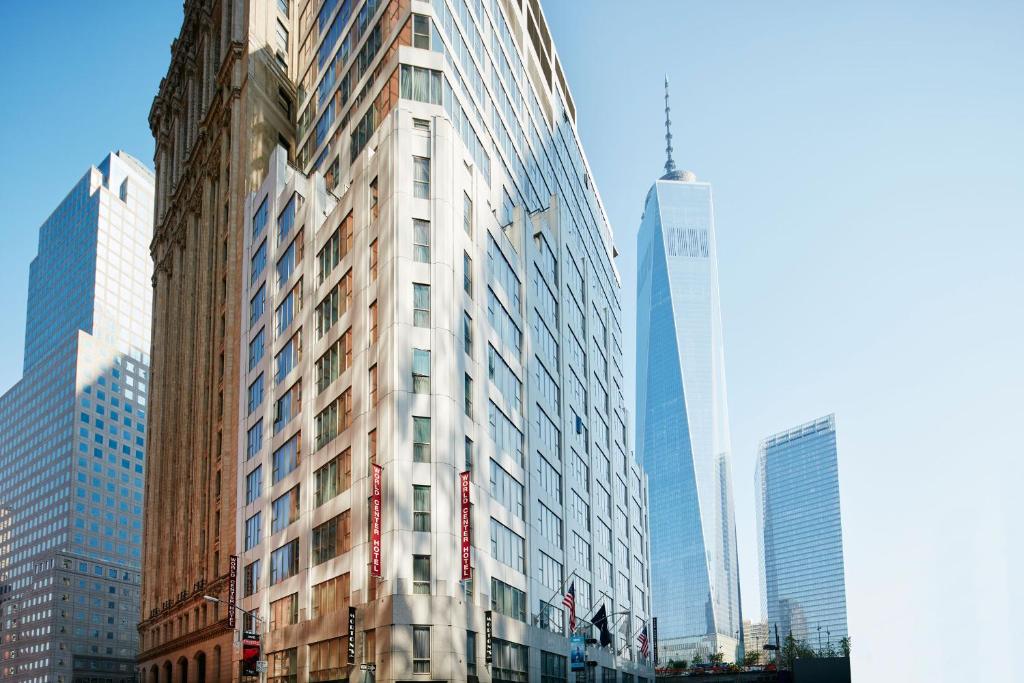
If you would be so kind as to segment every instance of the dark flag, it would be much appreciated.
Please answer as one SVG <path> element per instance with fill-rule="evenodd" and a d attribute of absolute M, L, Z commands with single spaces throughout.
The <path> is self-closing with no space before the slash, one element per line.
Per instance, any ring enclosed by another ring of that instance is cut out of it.
<path fill-rule="evenodd" d="M 601 647 L 606 647 L 612 645 L 612 638 L 608 626 L 608 619 L 605 606 L 603 604 L 595 615 L 592 621 L 593 625 L 598 628 L 600 633 L 599 642 Z"/>

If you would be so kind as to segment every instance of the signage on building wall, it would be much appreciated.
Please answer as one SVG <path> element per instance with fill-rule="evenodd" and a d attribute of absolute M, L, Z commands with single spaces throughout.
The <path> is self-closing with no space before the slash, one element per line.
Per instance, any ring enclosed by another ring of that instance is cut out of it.
<path fill-rule="evenodd" d="M 573 634 L 570 638 L 570 655 L 571 671 L 584 671 L 586 667 L 585 646 L 585 637 L 581 634 Z"/>
<path fill-rule="evenodd" d="M 238 555 L 231 555 L 229 561 L 228 608 L 228 626 L 233 630 L 236 626 L 236 610 L 237 589 Z"/>
<path fill-rule="evenodd" d="M 485 664 L 491 664 L 493 659 L 492 638 L 492 612 L 488 609 L 485 613 Z"/>
<path fill-rule="evenodd" d="M 471 564 L 471 524 L 470 501 L 470 471 L 459 473 L 461 498 L 461 562 L 462 566 L 461 577 L 463 581 L 471 579 L 472 575 Z"/>
<path fill-rule="evenodd" d="M 654 663 L 656 667 L 659 663 L 658 656 L 658 621 L 657 617 L 652 617 L 652 629 L 654 656 Z"/>
<path fill-rule="evenodd" d="M 259 674 L 259 666 L 261 651 L 260 637 L 258 633 L 249 631 L 244 631 L 242 635 L 242 660 L 241 667 L 243 676 L 255 676 Z"/>
<path fill-rule="evenodd" d="M 382 465 L 372 464 L 371 507 L 371 576 L 381 578 L 381 540 L 382 512 L 381 505 L 382 483 Z"/>
<path fill-rule="evenodd" d="M 356 652 L 356 643 L 355 639 L 356 625 L 356 607 L 349 607 L 348 619 L 347 664 L 355 664 Z"/>

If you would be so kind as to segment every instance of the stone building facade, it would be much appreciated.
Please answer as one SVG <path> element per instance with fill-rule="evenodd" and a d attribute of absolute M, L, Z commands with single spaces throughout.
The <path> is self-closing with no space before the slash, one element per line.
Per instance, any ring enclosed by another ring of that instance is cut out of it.
<path fill-rule="evenodd" d="M 289 3 L 276 0 L 185 0 L 183 26 L 171 49 L 171 60 L 150 112 L 150 125 L 156 140 L 156 200 L 152 255 L 155 266 L 154 287 L 152 400 L 146 485 L 139 670 L 145 681 L 231 681 L 233 637 L 224 605 L 204 600 L 204 594 L 226 599 L 230 558 L 235 552 L 235 466 L 238 380 L 237 335 L 240 317 L 242 208 L 245 196 L 264 175 L 270 151 L 278 144 L 292 146 L 294 91 L 288 71 L 294 51 L 287 41 L 292 20 Z"/>

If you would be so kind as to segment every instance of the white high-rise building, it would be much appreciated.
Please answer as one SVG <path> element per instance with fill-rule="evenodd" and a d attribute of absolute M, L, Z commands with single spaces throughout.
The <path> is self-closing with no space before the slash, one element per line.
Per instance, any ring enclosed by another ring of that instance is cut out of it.
<path fill-rule="evenodd" d="M 592 615 L 604 607 L 612 644 L 587 646 L 599 682 L 651 680 L 654 673 L 637 642 L 650 618 L 646 478 L 629 449 L 629 421 L 622 392 L 622 318 L 612 236 L 576 132 L 576 112 L 537 2 L 436 2 L 325 2 L 300 25 L 310 61 L 300 88 L 297 170 L 276 151 L 267 179 L 249 201 L 246 224 L 239 473 L 239 605 L 260 617 L 243 619 L 261 634 L 271 680 L 337 680 L 372 664 L 376 680 L 566 681 L 570 674 L 567 590 L 574 589 L 577 633 L 598 638 Z M 469 581 L 463 581 L 460 473 L 469 475 Z M 373 466 L 381 467 L 380 518 L 374 519 Z"/>
<path fill-rule="evenodd" d="M 138 161 L 120 150 L 91 167 L 40 228 L 38 253 L 30 270 L 23 378 L 0 397 L 0 645 L 0 679 L 22 683 L 71 683 L 75 681 L 134 681 L 138 640 L 140 552 L 152 297 L 149 250 L 153 219 L 153 174 Z"/>

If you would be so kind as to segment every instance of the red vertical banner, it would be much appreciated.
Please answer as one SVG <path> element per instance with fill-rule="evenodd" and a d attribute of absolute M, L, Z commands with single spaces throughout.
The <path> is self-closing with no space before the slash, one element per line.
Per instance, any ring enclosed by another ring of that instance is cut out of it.
<path fill-rule="evenodd" d="M 470 472 L 466 471 L 459 474 L 459 479 L 461 498 L 461 563 L 462 567 L 461 574 L 461 579 L 465 581 L 471 579 L 471 525 L 470 502 Z"/>
<path fill-rule="evenodd" d="M 382 492 L 382 465 L 372 464 L 371 519 L 371 576 L 381 578 L 381 538 L 382 516 L 381 500 Z"/>

